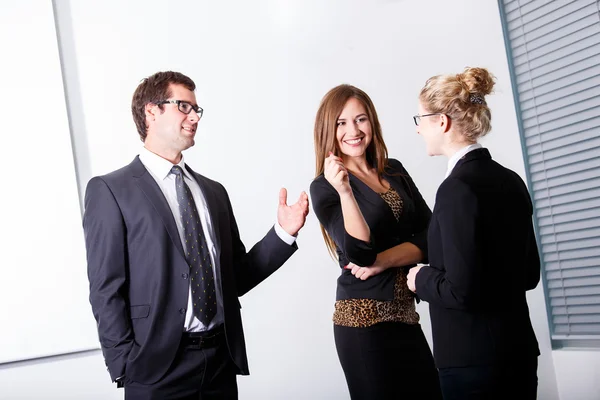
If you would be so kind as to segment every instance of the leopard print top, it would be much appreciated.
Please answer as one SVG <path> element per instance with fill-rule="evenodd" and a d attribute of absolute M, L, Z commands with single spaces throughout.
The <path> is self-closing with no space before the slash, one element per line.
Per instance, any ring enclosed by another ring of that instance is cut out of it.
<path fill-rule="evenodd" d="M 382 198 L 388 205 L 391 208 L 395 218 L 397 222 L 398 221 L 402 212 L 403 208 L 403 200 L 399 195 L 397 191 L 390 186 L 387 192 L 383 193 L 378 193 Z"/>
<path fill-rule="evenodd" d="M 394 290 L 394 299 L 389 301 L 384 301 L 369 299 L 349 299 L 336 301 L 333 321 L 335 325 L 351 327 L 367 327 L 382 322 L 400 322 L 408 324 L 418 324 L 420 318 L 415 306 L 414 295 L 408 288 L 406 282 L 407 281 L 405 272 L 401 269 L 397 268 Z M 403 203 L 402 199 L 396 191 L 390 187 L 389 191 L 380 194 L 384 201 L 389 205 L 393 212 L 396 220 L 399 220 L 403 207 Z"/>

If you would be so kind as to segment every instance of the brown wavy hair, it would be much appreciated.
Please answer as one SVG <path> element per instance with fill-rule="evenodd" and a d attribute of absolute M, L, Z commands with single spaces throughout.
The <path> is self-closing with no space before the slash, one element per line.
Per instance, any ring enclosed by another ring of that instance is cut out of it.
<path fill-rule="evenodd" d="M 314 128 L 314 142 L 316 161 L 315 178 L 324 173 L 324 162 L 330 151 L 340 157 L 336 136 L 337 130 L 337 121 L 345 105 L 350 98 L 354 98 L 361 102 L 366 109 L 372 132 L 372 140 L 366 151 L 366 158 L 369 165 L 376 169 L 380 180 L 387 165 L 388 152 L 382 136 L 382 131 L 375 108 L 371 99 L 364 91 L 351 85 L 343 84 L 332 88 L 322 99 L 317 113 Z M 336 259 L 336 246 L 333 240 L 321 224 L 322 234 L 329 253 Z"/>

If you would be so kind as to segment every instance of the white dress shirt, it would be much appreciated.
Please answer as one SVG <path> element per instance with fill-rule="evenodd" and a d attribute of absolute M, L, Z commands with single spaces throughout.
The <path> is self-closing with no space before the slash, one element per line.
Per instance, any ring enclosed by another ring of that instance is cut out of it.
<path fill-rule="evenodd" d="M 218 273 L 214 230 L 204 195 L 199 185 L 185 168 L 184 156 L 178 164 L 184 172 L 184 181 L 189 187 L 200 217 L 203 231 L 208 246 L 213 268 L 217 297 L 217 311 L 215 316 L 208 327 L 201 323 L 193 314 L 191 285 L 189 289 L 187 310 L 183 330 L 188 331 L 202 331 L 210 329 L 223 323 L 223 304 L 221 288 L 221 278 Z M 175 220 L 182 245 L 185 247 L 184 232 L 182 224 L 176 194 L 175 175 L 169 173 L 174 165 L 169 161 L 148 150 L 144 147 L 139 155 L 140 160 L 159 186 L 167 201 Z M 276 222 L 275 230 L 279 237 L 288 244 L 292 245 L 296 238 L 286 232 Z"/>
<path fill-rule="evenodd" d="M 464 156 L 471 151 L 482 148 L 482 145 L 478 143 L 475 143 L 462 148 L 458 151 L 451 157 L 449 158 L 447 171 L 445 177 L 446 178 L 449 176 L 459 160 Z"/>

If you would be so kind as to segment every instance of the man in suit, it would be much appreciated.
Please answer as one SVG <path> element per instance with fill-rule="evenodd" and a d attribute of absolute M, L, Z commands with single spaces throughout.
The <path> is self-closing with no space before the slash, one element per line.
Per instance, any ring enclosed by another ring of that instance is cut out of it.
<path fill-rule="evenodd" d="M 133 95 L 132 112 L 144 148 L 129 165 L 106 175 L 92 178 L 87 185 L 83 223 L 86 242 L 91 305 L 97 324 L 102 351 L 112 380 L 125 387 L 125 399 L 237 399 L 236 374 L 249 374 L 238 298 L 253 288 L 279 268 L 296 251 L 295 236 L 304 224 L 308 210 L 308 196 L 303 192 L 296 204 L 288 206 L 286 189 L 281 189 L 276 224 L 248 253 L 241 241 L 228 194 L 222 185 L 195 172 L 185 163 L 182 152 L 194 145 L 194 139 L 203 111 L 196 103 L 194 82 L 182 73 L 168 71 L 157 73 L 143 80 Z"/>

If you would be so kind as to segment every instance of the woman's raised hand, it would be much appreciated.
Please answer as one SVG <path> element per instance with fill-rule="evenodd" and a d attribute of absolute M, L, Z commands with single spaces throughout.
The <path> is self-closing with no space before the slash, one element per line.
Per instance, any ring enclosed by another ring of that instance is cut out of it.
<path fill-rule="evenodd" d="M 325 160 L 324 169 L 324 175 L 326 179 L 336 190 L 341 195 L 351 193 L 351 188 L 349 182 L 349 175 L 347 170 L 345 167 L 341 158 L 336 156 L 331 151 Z"/>

